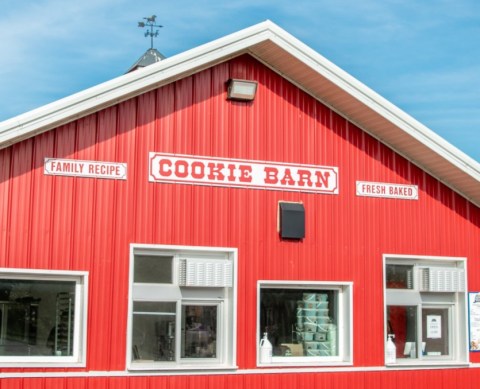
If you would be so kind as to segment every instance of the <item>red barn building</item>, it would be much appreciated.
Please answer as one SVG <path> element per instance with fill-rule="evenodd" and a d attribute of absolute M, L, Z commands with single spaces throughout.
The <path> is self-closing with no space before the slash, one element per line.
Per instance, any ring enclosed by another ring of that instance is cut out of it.
<path fill-rule="evenodd" d="M 267 21 L 0 123 L 0 388 L 298 388 L 476 388 L 479 377 L 480 305 L 480 165 L 273 23 Z"/>

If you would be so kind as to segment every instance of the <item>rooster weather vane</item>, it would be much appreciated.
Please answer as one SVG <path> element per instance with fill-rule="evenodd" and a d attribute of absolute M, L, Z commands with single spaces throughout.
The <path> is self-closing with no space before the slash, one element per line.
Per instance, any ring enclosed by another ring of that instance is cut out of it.
<path fill-rule="evenodd" d="M 153 49 L 153 38 L 158 36 L 159 30 L 157 29 L 154 33 L 154 27 L 157 28 L 161 28 L 164 26 L 155 24 L 156 22 L 156 15 L 152 15 L 152 16 L 142 18 L 147 21 L 145 22 L 138 22 L 138 27 L 143 28 L 148 27 L 146 28 L 150 28 L 150 30 L 145 32 L 145 37 L 150 37 L 151 41 L 151 49 Z"/>

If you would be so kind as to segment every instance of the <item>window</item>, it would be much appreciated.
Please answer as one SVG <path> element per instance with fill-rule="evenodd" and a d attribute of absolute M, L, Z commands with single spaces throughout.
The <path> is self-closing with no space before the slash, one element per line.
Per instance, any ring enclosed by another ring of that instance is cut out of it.
<path fill-rule="evenodd" d="M 37 271 L 29 270 L 0 269 L 0 366 L 27 366 L 31 365 L 42 366 L 85 366 L 86 324 L 86 307 L 87 273 L 81 272 Z"/>
<path fill-rule="evenodd" d="M 273 349 L 271 361 L 262 360 L 260 346 L 257 356 L 259 366 L 291 365 L 300 366 L 352 364 L 352 283 L 304 282 L 291 282 L 259 281 L 259 287 L 257 345 L 266 332 Z"/>
<path fill-rule="evenodd" d="M 396 349 L 396 360 L 395 365 L 441 364 L 466 363 L 468 354 L 467 328 L 465 259 L 451 258 L 407 257 L 385 256 L 385 340 L 391 333 Z"/>
<path fill-rule="evenodd" d="M 186 247 L 132 245 L 131 262 L 131 286 L 130 297 L 127 365 L 130 370 L 232 368 L 235 364 L 235 275 L 236 251 L 232 249 L 214 249 Z"/>

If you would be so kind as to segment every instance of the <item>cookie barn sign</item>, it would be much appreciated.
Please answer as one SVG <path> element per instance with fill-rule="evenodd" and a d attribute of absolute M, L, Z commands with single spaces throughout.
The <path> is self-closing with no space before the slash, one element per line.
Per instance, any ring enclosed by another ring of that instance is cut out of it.
<path fill-rule="evenodd" d="M 277 190 L 298 191 L 316 193 L 338 194 L 338 167 L 330 167 L 280 163 L 264 161 L 255 161 L 204 157 L 150 152 L 149 157 L 149 182 L 174 183 L 214 186 L 248 188 Z"/>

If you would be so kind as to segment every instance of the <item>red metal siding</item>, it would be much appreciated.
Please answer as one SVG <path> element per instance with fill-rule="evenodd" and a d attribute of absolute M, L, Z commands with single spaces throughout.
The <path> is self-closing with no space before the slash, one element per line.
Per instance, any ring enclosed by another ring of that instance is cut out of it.
<path fill-rule="evenodd" d="M 90 274 L 87 371 L 125 371 L 129 243 L 144 243 L 238 247 L 237 363 L 241 369 L 255 369 L 257 279 L 354 281 L 354 366 L 384 366 L 382 253 L 468 257 L 469 290 L 480 290 L 479 267 L 479 209 L 353 125 L 250 57 L 243 56 L 0 151 L 0 265 L 8 267 L 87 270 Z M 148 183 L 148 155 L 149 151 L 332 166 L 339 166 L 340 195 L 325 195 L 290 192 Z M 233 388 L 324 387 L 335 388 L 454 387 L 457 381 L 468 386 L 477 369 L 401 372 L 300 373 L 302 374 L 259 374 L 193 377 L 49 378 L 25 380 L 25 387 L 119 388 L 178 387 Z M 124 162 L 128 164 L 127 181 L 47 176 L 42 173 L 44 157 Z M 306 238 L 301 242 L 280 241 L 277 232 L 277 205 L 279 200 L 302 201 L 306 209 Z M 412 184 L 419 185 L 419 201 L 363 198 L 355 195 L 355 180 Z M 225 82 L 230 78 L 256 79 L 259 83 L 257 98 L 252 104 L 226 101 Z M 23 387 L 17 379 L 0 380 L 0 388 Z M 480 362 L 479 354 L 471 354 L 471 361 Z"/>

